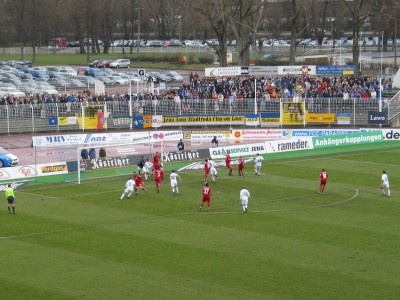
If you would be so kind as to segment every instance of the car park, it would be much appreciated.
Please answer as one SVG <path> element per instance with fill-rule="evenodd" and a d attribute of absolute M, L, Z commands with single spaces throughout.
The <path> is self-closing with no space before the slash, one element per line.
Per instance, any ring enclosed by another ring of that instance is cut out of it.
<path fill-rule="evenodd" d="M 108 77 L 103 75 L 104 76 L 99 76 L 95 78 L 99 80 L 100 80 L 106 85 L 114 85 L 116 84 L 115 81 L 114 81 Z"/>
<path fill-rule="evenodd" d="M 42 92 L 41 90 L 35 87 L 28 85 L 23 84 L 19 86 L 18 85 L 18 90 L 19 90 L 24 93 L 26 94 L 24 95 L 30 95 L 41 94 Z"/>
<path fill-rule="evenodd" d="M 104 60 L 99 63 L 97 65 L 98 68 L 109 68 L 111 63 L 114 61 L 112 60 Z"/>
<path fill-rule="evenodd" d="M 120 76 L 108 76 L 109 79 L 115 82 L 115 84 L 122 85 L 127 85 L 129 82 L 129 80 L 125 79 Z"/>
<path fill-rule="evenodd" d="M 131 59 L 117 59 L 112 62 L 111 62 L 109 66 L 112 68 L 130 68 L 131 63 L 130 60 Z"/>
<path fill-rule="evenodd" d="M 72 76 L 76 75 L 76 70 L 70 67 L 65 67 L 61 68 L 56 71 L 58 74 L 67 75 L 74 75 Z"/>
<path fill-rule="evenodd" d="M 73 78 L 69 78 L 67 81 L 70 85 L 71 88 L 82 88 L 86 87 L 86 84 L 77 79 Z"/>
<path fill-rule="evenodd" d="M 3 167 L 9 167 L 17 165 L 19 162 L 19 161 L 18 157 L 4 149 L 5 148 L 0 147 L 0 168 Z"/>
<path fill-rule="evenodd" d="M 104 59 L 98 59 L 94 60 L 89 63 L 89 67 L 97 67 L 99 63 L 102 63 L 100 62 L 104 61 Z"/>
<path fill-rule="evenodd" d="M 164 73 L 169 79 L 170 77 L 170 82 L 183 82 L 184 78 L 179 73 L 175 71 L 169 71 Z"/>
<path fill-rule="evenodd" d="M 4 87 L 0 87 L 0 91 L 5 92 L 7 96 L 20 97 L 24 97 L 26 93 L 22 92 L 14 87 L 6 87 L 2 86 Z"/>
<path fill-rule="evenodd" d="M 160 72 L 148 72 L 148 74 L 147 75 L 152 77 L 155 78 L 155 82 L 170 82 L 171 80 L 170 78 Z"/>
<path fill-rule="evenodd" d="M 161 41 L 157 40 L 149 40 L 148 42 L 147 40 L 146 47 L 163 47 L 164 45 L 165 44 Z"/>
<path fill-rule="evenodd" d="M 59 77 L 53 77 L 55 78 L 50 78 L 48 81 L 48 83 L 58 88 L 67 88 L 71 86 L 71 84 L 64 79 Z"/>

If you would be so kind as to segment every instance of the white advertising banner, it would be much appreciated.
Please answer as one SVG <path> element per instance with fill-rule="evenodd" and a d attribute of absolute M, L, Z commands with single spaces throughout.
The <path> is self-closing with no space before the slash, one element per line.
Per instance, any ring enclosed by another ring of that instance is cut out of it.
<path fill-rule="evenodd" d="M 294 75 L 316 75 L 316 66 L 314 65 L 301 65 L 297 66 L 278 66 L 278 74 L 281 75 L 287 75 L 285 74 Z"/>
<path fill-rule="evenodd" d="M 82 134 L 50 135 L 38 136 L 32 137 L 33 145 L 35 147 L 50 147 L 65 146 L 78 145 L 91 146 L 100 145 L 119 144 L 136 142 L 147 141 L 158 141 L 162 140 L 169 141 L 174 141 L 182 138 L 182 130 L 178 130 L 174 131 L 163 131 L 141 132 L 104 133 Z"/>
<path fill-rule="evenodd" d="M 228 153 L 229 153 L 231 157 L 246 156 L 256 155 L 257 153 L 262 154 L 268 153 L 266 151 L 265 144 L 263 143 L 255 143 L 257 144 L 236 145 L 223 147 L 211 148 L 209 149 L 212 159 L 218 159 L 225 158 L 227 154 Z"/>
<path fill-rule="evenodd" d="M 233 130 L 232 134 L 234 139 L 245 140 L 265 140 L 280 139 L 285 138 L 286 134 L 286 130 L 276 129 L 245 129 L 243 130 Z"/>
<path fill-rule="evenodd" d="M 61 162 L 57 162 L 44 164 L 32 165 L 20 166 L 5 168 L 0 169 L 0 180 L 9 180 L 25 178 L 29 178 L 39 176 L 47 176 L 52 175 L 67 174 L 68 170 L 67 165 L 65 161 Z"/>
<path fill-rule="evenodd" d="M 242 72 L 241 67 L 217 67 L 215 68 L 205 68 L 205 75 L 206 77 L 223 76 L 237 76 L 242 74 Z"/>
<path fill-rule="evenodd" d="M 292 151 L 305 150 L 313 149 L 313 142 L 312 137 L 303 137 L 299 138 L 297 137 L 287 139 L 283 140 L 269 141 L 265 142 L 265 146 L 267 154 L 268 153 L 275 153 Z"/>

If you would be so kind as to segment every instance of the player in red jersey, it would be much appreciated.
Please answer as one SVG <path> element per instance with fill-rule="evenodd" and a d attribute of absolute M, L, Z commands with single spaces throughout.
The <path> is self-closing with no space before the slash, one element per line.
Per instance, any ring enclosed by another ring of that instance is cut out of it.
<path fill-rule="evenodd" d="M 239 156 L 239 160 L 238 169 L 239 176 L 244 176 L 243 170 L 245 166 L 243 157 L 241 156 Z"/>
<path fill-rule="evenodd" d="M 324 192 L 325 187 L 328 179 L 328 174 L 325 169 L 322 169 L 321 173 L 320 174 L 320 189 L 319 194 L 323 194 Z"/>
<path fill-rule="evenodd" d="M 154 156 L 153 157 L 153 170 L 155 170 L 156 166 L 160 165 L 160 157 L 159 152 L 156 152 Z"/>
<path fill-rule="evenodd" d="M 143 186 L 143 178 L 138 174 L 136 173 L 138 172 L 133 172 L 134 179 L 135 183 L 135 193 L 137 196 L 137 192 L 138 188 L 139 188 L 146 192 L 146 193 L 148 192 L 146 188 L 144 187 Z"/>
<path fill-rule="evenodd" d="M 209 159 L 205 159 L 204 164 L 204 181 L 205 183 L 208 182 L 208 175 L 210 171 L 210 166 L 208 160 Z"/>
<path fill-rule="evenodd" d="M 226 167 L 230 170 L 229 171 L 228 175 L 231 176 L 232 176 L 231 158 L 230 153 L 231 152 L 227 152 L 227 154 L 225 160 Z"/>
<path fill-rule="evenodd" d="M 152 173 L 155 177 L 155 181 L 156 185 L 157 193 L 159 193 L 161 185 L 161 181 L 163 180 L 164 172 L 162 168 L 158 165 L 159 166 L 156 166 L 154 171 Z"/>
<path fill-rule="evenodd" d="M 200 206 L 199 211 L 203 211 L 202 210 L 204 203 L 207 203 L 208 208 L 206 209 L 209 211 L 210 211 L 210 207 L 212 191 L 211 188 L 208 183 L 205 183 L 203 188 L 202 189 L 201 193 L 203 197 L 202 198 L 202 202 Z"/>

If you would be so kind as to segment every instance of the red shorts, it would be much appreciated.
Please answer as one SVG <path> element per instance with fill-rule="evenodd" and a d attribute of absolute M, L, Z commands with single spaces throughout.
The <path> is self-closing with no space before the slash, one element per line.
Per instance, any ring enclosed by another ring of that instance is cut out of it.
<path fill-rule="evenodd" d="M 207 202 L 205 203 L 210 203 L 210 199 L 211 200 L 208 196 L 208 198 L 204 198 L 204 196 L 202 201 L 203 203 Z"/>

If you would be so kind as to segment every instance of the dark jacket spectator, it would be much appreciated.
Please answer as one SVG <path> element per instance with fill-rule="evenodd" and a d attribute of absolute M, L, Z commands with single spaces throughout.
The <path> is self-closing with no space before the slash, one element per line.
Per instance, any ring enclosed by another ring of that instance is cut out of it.
<path fill-rule="evenodd" d="M 93 148 L 92 147 L 89 151 L 89 155 L 90 159 L 95 159 L 96 157 L 96 150 Z"/>
<path fill-rule="evenodd" d="M 99 154 L 100 158 L 105 158 L 106 156 L 106 150 L 103 148 L 102 147 L 99 151 Z"/>
<path fill-rule="evenodd" d="M 81 152 L 81 158 L 84 160 L 88 159 L 88 153 L 87 149 L 82 149 Z"/>
<path fill-rule="evenodd" d="M 184 149 L 184 143 L 182 139 L 180 139 L 180 141 L 177 146 L 179 151 L 185 150 Z"/>

